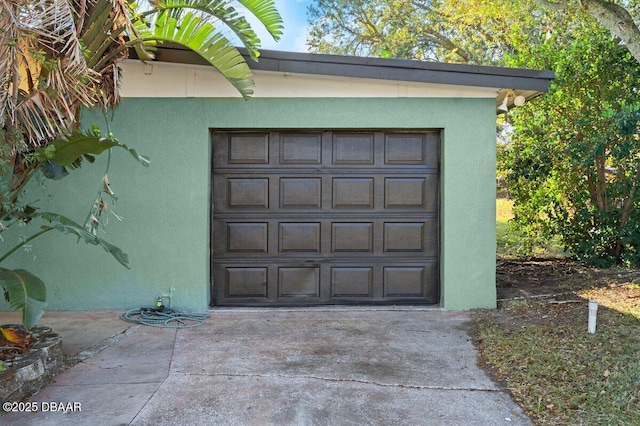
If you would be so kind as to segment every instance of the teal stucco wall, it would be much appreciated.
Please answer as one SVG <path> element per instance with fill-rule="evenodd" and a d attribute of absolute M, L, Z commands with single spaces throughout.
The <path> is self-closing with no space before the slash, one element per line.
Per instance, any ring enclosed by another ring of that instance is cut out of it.
<path fill-rule="evenodd" d="M 119 201 L 111 208 L 125 220 L 119 221 L 111 217 L 104 238 L 120 247 L 129 254 L 132 269 L 126 270 L 99 247 L 88 246 L 72 237 L 51 232 L 35 242 L 32 251 L 16 253 L 8 266 L 26 268 L 42 278 L 48 286 L 49 310 L 126 309 L 152 305 L 156 296 L 175 288 L 173 308 L 201 312 L 209 305 L 209 249 L 211 153 L 210 129 L 292 128 L 299 129 L 443 129 L 441 175 L 441 298 L 445 310 L 463 310 L 479 307 L 495 308 L 495 99 L 403 98 L 254 99 L 248 102 L 237 99 L 198 99 L 138 98 L 123 100 L 109 126 L 117 138 L 150 158 L 153 164 L 148 168 L 141 166 L 123 150 L 114 150 L 108 177 Z M 107 158 L 104 154 L 93 166 L 86 166 L 60 181 L 46 181 L 47 190 L 54 194 L 50 199 L 34 184 L 27 196 L 28 200 L 40 199 L 43 209 L 60 212 L 82 223 L 98 191 Z M 99 115 L 86 114 L 83 121 L 85 126 L 95 123 L 105 130 L 105 120 Z M 2 244 L 6 248 L 15 236 L 7 236 Z"/>

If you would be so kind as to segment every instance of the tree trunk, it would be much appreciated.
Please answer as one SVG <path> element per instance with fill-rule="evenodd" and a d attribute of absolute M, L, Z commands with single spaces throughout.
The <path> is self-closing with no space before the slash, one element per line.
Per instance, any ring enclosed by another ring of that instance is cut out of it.
<path fill-rule="evenodd" d="M 640 64 L 640 29 L 633 19 L 629 12 L 623 7 L 608 1 L 600 0 L 579 0 L 579 3 L 583 10 L 588 13 L 596 19 L 598 23 L 606 28 L 621 40 L 632 55 Z M 564 9 L 571 6 L 572 1 L 557 2 L 557 3 L 546 0 L 536 0 L 537 3 L 544 7 L 557 10 Z"/>
<path fill-rule="evenodd" d="M 596 183 L 590 170 L 587 170 L 587 179 L 590 198 L 590 200 L 593 206 L 598 206 L 598 191 L 596 187 Z"/>
<path fill-rule="evenodd" d="M 608 212 L 609 210 L 607 192 L 607 184 L 605 170 L 605 155 L 604 154 L 600 155 L 595 155 L 595 163 L 597 174 L 597 178 L 595 182 L 597 199 L 598 203 L 598 210 L 602 212 Z"/>
<path fill-rule="evenodd" d="M 621 6 L 607 1 L 599 0 L 581 0 L 582 6 L 587 13 L 591 14 L 598 22 L 610 31 L 622 41 L 637 61 L 640 62 L 640 30 L 627 10 Z"/>

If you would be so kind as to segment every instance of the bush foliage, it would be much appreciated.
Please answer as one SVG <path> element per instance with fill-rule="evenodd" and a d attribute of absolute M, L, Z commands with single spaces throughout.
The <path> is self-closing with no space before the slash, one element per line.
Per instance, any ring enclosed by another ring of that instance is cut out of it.
<path fill-rule="evenodd" d="M 521 249 L 521 255 L 530 252 L 536 242 L 547 240 L 555 235 L 560 236 L 566 250 L 580 260 L 603 267 L 615 264 L 640 265 L 640 166 L 640 139 L 639 135 L 640 109 L 640 66 L 616 38 L 586 17 L 568 26 L 538 47 L 536 55 L 523 65 L 556 70 L 556 78 L 548 94 L 535 101 L 528 107 L 516 109 L 510 115 L 514 129 L 511 142 L 499 151 L 499 165 L 505 174 L 510 194 L 515 200 L 512 228 L 523 234 L 527 243 Z"/>

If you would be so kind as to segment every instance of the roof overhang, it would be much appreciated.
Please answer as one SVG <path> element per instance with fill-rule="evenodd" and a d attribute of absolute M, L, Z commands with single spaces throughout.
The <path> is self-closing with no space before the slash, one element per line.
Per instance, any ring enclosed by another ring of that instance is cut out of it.
<path fill-rule="evenodd" d="M 458 64 L 336 55 L 261 50 L 259 60 L 254 62 L 244 50 L 240 49 L 248 64 L 252 70 L 339 77 L 385 80 L 490 88 L 497 89 L 496 106 L 500 105 L 506 96 L 511 95 L 508 104 L 512 108 L 514 96 L 522 95 L 528 101 L 548 91 L 550 82 L 555 77 L 552 71 Z M 157 49 L 156 60 L 162 62 L 197 65 L 209 65 L 206 61 L 195 52 L 179 46 L 164 46 Z"/>

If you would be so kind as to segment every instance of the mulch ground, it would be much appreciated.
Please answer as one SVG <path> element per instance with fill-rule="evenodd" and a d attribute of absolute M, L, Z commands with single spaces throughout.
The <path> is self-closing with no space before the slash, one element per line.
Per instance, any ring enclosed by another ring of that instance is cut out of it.
<path fill-rule="evenodd" d="M 529 298 L 572 298 L 577 292 L 598 288 L 611 288 L 624 287 L 631 283 L 640 284 L 640 271 L 621 268 L 599 269 L 578 263 L 572 260 L 559 258 L 545 259 L 524 259 L 498 258 L 496 279 L 498 298 L 499 302 Z"/>
<path fill-rule="evenodd" d="M 507 328 L 519 328 L 538 323 L 561 327 L 585 321 L 588 299 L 596 299 L 603 310 L 607 306 L 617 308 L 627 313 L 640 312 L 640 270 L 620 268 L 600 269 L 562 258 L 543 258 L 531 259 L 497 258 L 497 283 L 498 309 L 484 314 L 495 323 Z M 513 301 L 529 301 L 540 303 L 517 304 L 509 303 Z"/>

